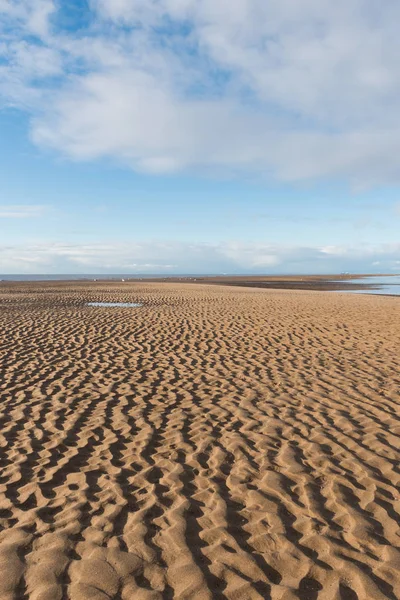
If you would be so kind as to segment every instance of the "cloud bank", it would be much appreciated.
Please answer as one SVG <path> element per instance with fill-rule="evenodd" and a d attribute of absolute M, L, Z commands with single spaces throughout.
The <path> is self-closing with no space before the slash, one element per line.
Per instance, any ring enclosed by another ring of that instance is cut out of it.
<path fill-rule="evenodd" d="M 341 178 L 361 186 L 399 181 L 400 136 L 397 107 L 400 88 L 398 21 L 400 16 L 400 4 L 392 0 L 378 5 L 365 0 L 301 0 L 147 0 L 91 0 L 90 4 L 59 3 L 52 0 L 0 0 L 1 41 L 0 48 L 0 91 L 3 106 L 14 106 L 31 114 L 31 137 L 37 144 L 57 150 L 75 160 L 114 159 L 140 172 L 167 173 L 190 171 L 255 174 L 290 181 Z"/>
<path fill-rule="evenodd" d="M 146 274 L 225 273 L 337 273 L 345 271 L 371 273 L 378 272 L 400 272 L 400 244 L 385 244 L 355 248 L 348 246 L 308 247 L 280 246 L 267 244 L 221 243 L 210 244 L 200 243 L 183 243 L 154 241 L 143 243 L 74 244 L 52 243 L 13 245 L 0 245 L 0 273 L 140 273 Z"/>

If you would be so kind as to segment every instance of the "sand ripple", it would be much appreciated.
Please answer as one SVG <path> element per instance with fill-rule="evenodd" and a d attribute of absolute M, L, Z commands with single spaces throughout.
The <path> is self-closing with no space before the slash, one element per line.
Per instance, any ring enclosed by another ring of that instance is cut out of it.
<path fill-rule="evenodd" d="M 399 299 L 197 286 L 147 284 L 73 283 L 7 285 L 0 292 L 1 351 L 0 408 L 0 600 L 212 599 L 341 600 L 400 598 L 400 522 Z M 87 301 L 144 302 L 141 310 L 85 307 Z"/>

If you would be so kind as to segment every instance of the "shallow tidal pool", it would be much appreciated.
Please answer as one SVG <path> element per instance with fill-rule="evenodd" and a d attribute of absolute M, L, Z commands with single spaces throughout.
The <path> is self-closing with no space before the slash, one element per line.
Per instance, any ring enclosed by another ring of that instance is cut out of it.
<path fill-rule="evenodd" d="M 98 307 L 114 307 L 131 308 L 135 308 L 143 306 L 143 304 L 141 303 L 118 302 L 117 302 L 90 302 L 86 303 L 87 306 Z"/>

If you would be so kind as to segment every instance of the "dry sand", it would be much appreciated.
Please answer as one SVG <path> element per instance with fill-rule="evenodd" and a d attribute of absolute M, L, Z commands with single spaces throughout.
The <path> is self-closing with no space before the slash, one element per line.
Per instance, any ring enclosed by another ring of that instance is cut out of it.
<path fill-rule="evenodd" d="M 397 298 L 170 284 L 51 283 L 2 285 L 0 289 L 1 351 L 0 456 L 0 600 L 210 599 L 351 600 L 400 598 L 399 342 L 400 302 Z M 86 307 L 85 301 L 144 301 L 140 309 Z"/>

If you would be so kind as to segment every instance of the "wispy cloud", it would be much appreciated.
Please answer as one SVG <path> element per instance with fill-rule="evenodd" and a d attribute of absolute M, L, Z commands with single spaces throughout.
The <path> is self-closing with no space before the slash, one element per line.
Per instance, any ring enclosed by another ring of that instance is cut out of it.
<path fill-rule="evenodd" d="M 163 273 L 167 274 L 174 273 L 301 273 L 310 272 L 331 273 L 343 271 L 366 272 L 399 271 L 400 244 L 365 245 L 357 247 L 345 246 L 312 247 L 284 246 L 265 244 L 246 244 L 235 242 L 215 244 L 153 241 L 144 243 L 75 244 L 61 243 L 33 244 L 0 246 L 0 273 Z"/>
<path fill-rule="evenodd" d="M 290 180 L 341 177 L 360 185 L 399 180 L 400 135 L 398 117 L 400 39 L 397 30 L 400 14 L 400 5 L 395 2 L 380 3 L 379 10 L 366 0 L 325 0 L 300 2 L 267 0 L 150 0 L 144 3 L 130 0 L 92 0 L 83 21 L 74 29 L 66 28 L 62 5 L 51 0 L 10 0 L 0 3 L 0 15 L 4 24 L 1 48 L 0 92 L 4 101 L 31 113 L 32 139 L 80 161 L 110 156 L 137 170 L 155 173 L 198 170 L 253 172 Z"/>
<path fill-rule="evenodd" d="M 42 215 L 46 211 L 47 207 L 40 205 L 0 205 L 0 219 L 26 219 L 38 217 Z"/>

